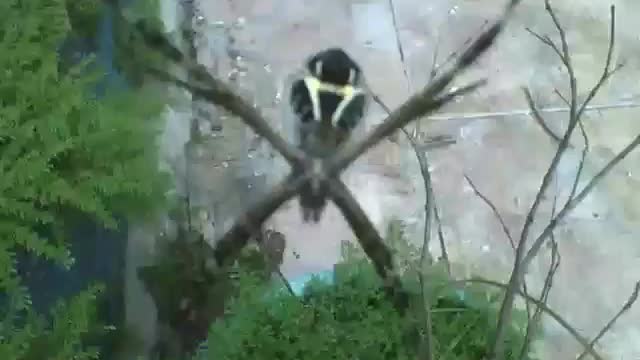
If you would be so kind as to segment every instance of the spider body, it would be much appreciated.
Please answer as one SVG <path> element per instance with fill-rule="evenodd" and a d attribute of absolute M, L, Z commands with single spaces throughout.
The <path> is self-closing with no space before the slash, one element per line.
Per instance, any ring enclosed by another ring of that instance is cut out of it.
<path fill-rule="evenodd" d="M 363 78 L 359 65 L 341 48 L 330 48 L 317 53 L 308 59 L 306 65 L 307 75 L 291 84 L 290 103 L 297 122 L 298 147 L 315 160 L 314 168 L 320 171 L 322 159 L 329 157 L 349 138 L 354 128 L 361 122 L 367 103 L 367 96 L 362 86 Z M 299 200 L 304 222 L 318 222 L 326 205 L 326 189 L 317 181 L 313 181 L 300 192 Z"/>

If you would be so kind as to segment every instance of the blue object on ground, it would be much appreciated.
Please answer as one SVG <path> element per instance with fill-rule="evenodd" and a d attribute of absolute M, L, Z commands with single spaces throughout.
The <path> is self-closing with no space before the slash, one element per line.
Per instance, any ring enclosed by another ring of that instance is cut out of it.
<path fill-rule="evenodd" d="M 290 282 L 293 292 L 298 296 L 302 295 L 305 287 L 312 278 L 317 278 L 324 282 L 331 285 L 334 281 L 334 273 L 333 269 L 329 270 L 326 270 L 314 273 L 308 273 L 294 279 Z"/>

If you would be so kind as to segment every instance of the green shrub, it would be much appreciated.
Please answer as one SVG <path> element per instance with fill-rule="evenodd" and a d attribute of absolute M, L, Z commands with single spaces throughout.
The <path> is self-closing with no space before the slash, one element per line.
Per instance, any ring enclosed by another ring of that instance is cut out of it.
<path fill-rule="evenodd" d="M 99 351 L 98 346 L 88 344 L 111 329 L 97 322 L 97 298 L 103 290 L 100 286 L 94 286 L 76 295 L 68 301 L 59 301 L 51 310 L 49 316 L 43 316 L 36 313 L 31 309 L 29 297 L 25 289 L 18 286 L 15 281 L 11 286 L 5 282 L 4 294 L 10 302 L 3 309 L 1 320 L 0 335 L 0 358 L 5 359 L 38 360 L 64 360 L 75 359 L 79 360 L 98 359 Z"/>
<path fill-rule="evenodd" d="M 160 130 L 159 115 L 163 105 L 160 97 L 147 93 L 122 92 L 99 100 L 88 94 L 102 77 L 101 73 L 88 69 L 89 60 L 61 73 L 57 48 L 69 32 L 64 1 L 46 0 L 20 1 L 0 1 L 0 69 L 0 160 L 0 251 L 0 280 L 8 275 L 12 268 L 11 253 L 16 247 L 68 266 L 71 259 L 61 238 L 67 213 L 80 212 L 96 218 L 105 226 L 116 226 L 112 213 L 143 214 L 162 203 L 169 179 L 158 170 L 157 147 L 154 143 Z M 41 236 L 36 227 L 50 227 L 58 229 L 59 239 L 51 240 Z"/>
<path fill-rule="evenodd" d="M 370 263 L 361 256 L 359 248 L 346 246 L 346 259 L 335 267 L 333 285 L 316 279 L 307 284 L 302 297 L 295 297 L 281 289 L 274 291 L 272 285 L 265 285 L 247 274 L 242 276 L 240 293 L 228 307 L 227 315 L 212 326 L 206 347 L 196 359 L 277 359 L 281 360 L 294 359 L 368 359 L 417 359 L 423 326 L 418 284 L 410 268 L 403 274 L 405 285 L 414 296 L 410 310 L 402 317 L 381 292 L 381 284 Z M 452 286 L 448 275 L 436 264 L 430 271 L 430 301 L 432 305 L 432 316 L 435 359 L 480 359 L 486 356 L 485 350 L 496 324 L 500 293 L 480 285 Z M 515 321 L 509 330 L 506 359 L 516 359 L 522 344 L 525 325 L 522 312 L 516 312 Z M 401 253 L 405 254 L 418 252 L 405 241 Z"/>
<path fill-rule="evenodd" d="M 57 50 L 74 33 L 96 28 L 101 1 L 36 0 L 2 0 L 0 4 L 0 143 L 0 304 L 0 359 L 84 359 L 96 357 L 95 349 L 88 349 L 84 344 L 88 332 L 94 334 L 95 297 L 99 294 L 98 288 L 92 288 L 53 308 L 51 316 L 43 317 L 33 312 L 27 290 L 23 286 L 15 268 L 16 252 L 23 252 L 68 267 L 74 263 L 66 244 L 67 231 L 78 215 L 95 219 L 103 226 L 116 227 L 114 215 L 143 216 L 164 204 L 164 195 L 169 185 L 167 176 L 158 170 L 157 136 L 161 129 L 160 114 L 164 107 L 164 97 L 150 89 L 112 93 L 102 100 L 91 95 L 104 75 L 89 58 L 77 65 L 65 63 Z"/>

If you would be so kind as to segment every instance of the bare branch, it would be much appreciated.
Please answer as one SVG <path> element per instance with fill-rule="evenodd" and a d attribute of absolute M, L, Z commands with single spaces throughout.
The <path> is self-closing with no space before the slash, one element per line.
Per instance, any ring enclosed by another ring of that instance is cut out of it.
<path fill-rule="evenodd" d="M 408 133 L 404 128 L 400 128 L 408 140 L 417 158 L 424 184 L 425 190 L 425 203 L 424 207 L 425 211 L 424 224 L 423 241 L 420 260 L 420 268 L 418 272 L 418 279 L 420 283 L 421 295 L 423 303 L 422 306 L 424 318 L 425 335 L 422 345 L 426 360 L 432 359 L 434 354 L 432 326 L 431 307 L 426 288 L 425 268 L 427 260 L 432 258 L 428 254 L 428 250 L 431 234 L 432 214 L 437 211 L 435 196 L 429 171 L 429 163 L 425 153 L 420 150 L 413 136 Z M 438 216 L 437 220 L 442 255 L 442 261 L 444 261 L 448 271 L 450 271 L 450 266 Z M 389 114 L 390 110 L 377 94 L 372 93 L 373 99 Z"/>
<path fill-rule="evenodd" d="M 540 303 L 547 304 L 548 296 L 553 285 L 553 280 L 558 268 L 560 264 L 561 258 L 555 238 L 553 238 L 551 244 L 552 244 L 551 253 L 551 261 L 543 286 L 539 300 Z M 537 306 L 533 314 L 529 319 L 527 326 L 519 359 L 525 359 L 527 355 L 535 333 L 541 322 L 542 308 Z"/>
<path fill-rule="evenodd" d="M 539 112 L 532 97 L 531 93 L 529 89 L 523 86 L 523 91 L 530 110 L 531 114 L 534 119 L 540 126 L 547 135 L 553 139 L 557 143 L 561 142 L 561 138 L 550 129 Z"/>
<path fill-rule="evenodd" d="M 546 35 L 541 35 L 529 28 L 525 28 L 525 30 L 542 42 L 552 48 L 554 51 L 559 57 L 563 63 L 566 63 L 566 61 L 563 54 L 555 43 Z"/>
<path fill-rule="evenodd" d="M 624 64 L 618 64 L 612 70 L 611 65 L 612 57 L 615 44 L 615 5 L 610 5 L 610 19 L 609 42 L 607 55 L 603 72 L 599 80 L 589 93 L 579 110 L 576 116 L 581 117 L 589 103 L 595 96 L 607 79 L 624 66 Z M 554 15 L 554 22 L 557 22 Z"/>
<path fill-rule="evenodd" d="M 466 180 L 471 187 L 475 194 L 477 196 L 491 209 L 495 217 L 498 221 L 502 227 L 503 232 L 508 239 L 513 250 L 516 251 L 515 241 L 502 216 L 497 208 L 493 202 L 485 195 L 481 192 L 479 190 L 470 177 L 465 174 L 464 176 Z M 527 283 L 523 280 L 522 288 L 525 294 L 529 294 L 528 289 Z M 531 310 L 528 302 L 526 307 L 528 318 L 531 318 Z"/>
<path fill-rule="evenodd" d="M 480 192 L 470 177 L 465 174 L 464 177 L 467 182 L 471 187 L 475 194 L 477 196 L 490 208 L 494 215 L 494 216 L 499 222 L 505 235 L 506 235 L 512 247 L 515 251 L 516 247 L 515 242 L 502 216 L 497 208 L 490 199 Z"/>
<path fill-rule="evenodd" d="M 634 304 L 637 300 L 640 292 L 640 281 L 636 283 L 634 289 L 626 302 L 618 312 L 603 328 L 589 344 L 591 348 L 614 326 L 617 321 L 625 312 L 629 311 Z M 577 358 L 576 360 L 581 360 L 587 355 L 588 351 L 585 349 Z"/>
<path fill-rule="evenodd" d="M 451 276 L 451 267 L 448 255 L 446 244 L 444 239 L 444 235 L 442 227 L 442 223 L 440 218 L 439 211 L 434 199 L 434 216 L 437 226 L 437 232 L 440 246 L 441 250 L 441 255 L 438 261 L 443 261 L 446 267 L 447 273 Z"/>
<path fill-rule="evenodd" d="M 516 289 L 515 293 L 530 303 L 542 309 L 542 312 L 551 317 L 580 343 L 595 360 L 604 360 L 604 358 L 590 345 L 589 340 L 583 336 L 560 315 L 555 311 L 551 309 L 548 305 L 529 295 L 524 294 L 523 290 Z M 491 280 L 478 278 L 472 278 L 474 279 L 455 280 L 444 284 L 444 286 L 450 286 L 470 284 L 483 284 L 503 289 L 505 292 L 510 291 L 510 285 Z"/>
<path fill-rule="evenodd" d="M 568 106 L 570 106 L 570 103 L 568 99 L 556 88 L 554 88 L 554 93 L 560 97 L 563 102 Z"/>
<path fill-rule="evenodd" d="M 584 146 L 581 154 L 581 158 L 578 167 L 577 171 L 567 202 L 571 201 L 575 196 L 584 167 L 586 159 L 586 156 L 589 150 L 590 146 L 589 139 L 581 119 L 578 120 L 579 128 L 581 132 L 584 142 Z"/>
<path fill-rule="evenodd" d="M 600 170 L 578 194 L 561 209 L 557 216 L 553 219 L 536 239 L 524 258 L 523 263 L 528 265 L 536 255 L 540 248 L 557 226 L 570 212 L 590 194 L 593 189 L 615 166 L 640 145 L 640 135 L 638 135 L 619 153 L 604 167 Z"/>
<path fill-rule="evenodd" d="M 433 215 L 433 210 L 435 206 L 434 192 L 429 171 L 429 164 L 425 153 L 419 151 L 418 145 L 413 137 L 408 134 L 404 128 L 401 128 L 411 145 L 418 160 L 422 178 L 424 183 L 425 191 L 424 220 L 423 241 L 421 250 L 420 267 L 418 274 L 420 285 L 423 304 L 422 308 L 424 315 L 425 334 L 423 347 L 425 354 L 424 358 L 427 360 L 432 360 L 434 352 L 433 335 L 433 329 L 431 313 L 432 308 L 427 290 L 426 268 L 427 264 L 432 262 L 432 258 L 429 253 L 429 244 L 431 240 L 431 227 Z"/>
<path fill-rule="evenodd" d="M 533 221 L 543 197 L 559 164 L 561 158 L 568 147 L 569 141 L 578 122 L 579 118 L 577 114 L 577 84 L 572 63 L 565 32 L 550 5 L 550 0 L 545 0 L 545 9 L 553 21 L 561 40 L 562 59 L 569 76 L 570 94 L 570 107 L 569 124 L 547 171 L 542 179 L 542 183 L 531 207 L 527 214 L 516 251 L 513 269 L 509 282 L 510 289 L 506 292 L 500 309 L 495 337 L 489 349 L 490 359 L 501 360 L 504 356 L 504 350 L 506 330 L 511 320 L 515 293 L 518 289 L 529 262 L 524 262 L 526 248 L 526 244 Z"/>
<path fill-rule="evenodd" d="M 407 132 L 404 128 L 400 128 L 409 142 L 419 163 L 419 167 L 425 188 L 425 203 L 424 207 L 425 211 L 425 216 L 424 220 L 425 224 L 423 235 L 423 242 L 421 256 L 421 262 L 425 261 L 427 255 L 431 232 L 432 213 L 433 205 L 435 206 L 433 190 L 429 169 L 428 159 L 424 153 L 420 149 L 418 144 L 412 135 Z M 378 95 L 372 92 L 372 97 L 389 115 L 391 111 Z"/>
<path fill-rule="evenodd" d="M 582 173 L 586 159 L 587 154 L 590 149 L 590 144 L 588 136 L 581 117 L 578 120 L 578 124 L 583 140 L 584 144 L 581 156 L 581 159 L 579 163 L 576 176 L 575 176 L 571 191 L 567 201 L 570 201 L 575 195 Z M 569 105 L 568 100 L 562 95 L 558 89 L 554 89 L 554 91 L 565 103 L 565 104 Z M 555 211 L 554 214 L 555 217 Z"/>
<path fill-rule="evenodd" d="M 524 270 L 537 254 L 540 248 L 549 236 L 551 236 L 558 223 L 583 200 L 593 189 L 598 182 L 605 176 L 623 159 L 640 144 L 640 135 L 638 135 L 599 172 L 595 175 L 582 191 L 565 204 L 557 216 L 554 217 L 543 231 L 536 239 L 533 244 L 520 263 L 516 262 L 512 276 L 509 285 L 512 287 L 518 284 Z M 579 122 L 587 103 L 594 97 L 597 91 L 616 68 L 610 72 L 610 63 L 615 34 L 615 26 L 611 25 L 609 49 L 604 70 L 600 80 L 590 92 L 580 110 L 576 110 L 577 106 L 577 94 L 573 72 L 569 71 L 571 86 L 571 112 L 569 128 L 565 134 L 563 142 Z M 513 302 L 512 298 L 508 300 L 508 292 L 501 310 L 501 320 L 503 315 L 509 316 Z M 546 7 L 559 30 L 562 39 L 564 37 L 563 33 L 556 17 L 546 0 Z M 612 24 L 614 18 L 615 12 L 613 7 L 611 8 Z M 563 42 L 563 53 L 566 49 L 566 39 Z M 567 66 L 568 70 L 572 67 Z M 559 152 L 562 145 L 559 146 Z"/>

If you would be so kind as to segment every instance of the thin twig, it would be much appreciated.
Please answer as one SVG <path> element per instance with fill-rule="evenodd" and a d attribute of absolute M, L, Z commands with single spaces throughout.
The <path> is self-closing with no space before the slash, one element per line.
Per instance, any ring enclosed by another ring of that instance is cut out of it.
<path fill-rule="evenodd" d="M 447 274 L 451 275 L 451 267 L 447 249 L 446 244 L 444 239 L 444 235 L 442 227 L 442 223 L 440 218 L 439 211 L 434 199 L 434 216 L 437 226 L 437 232 L 440 246 L 441 250 L 441 257 L 437 260 L 444 262 L 446 268 Z"/>
<path fill-rule="evenodd" d="M 424 152 L 438 147 L 450 145 L 452 141 L 455 144 L 455 140 L 444 139 L 442 144 L 434 140 L 434 144 L 427 143 L 421 148 L 417 143 L 412 135 L 407 132 L 405 128 L 401 128 L 402 133 L 406 136 L 419 163 L 421 173 L 424 182 L 426 199 L 425 206 L 425 225 L 431 217 L 427 212 L 428 203 L 432 203 L 433 216 L 437 225 L 437 231 L 441 252 L 440 261 L 444 262 L 447 272 L 451 272 L 450 262 L 442 228 L 437 202 L 433 188 L 429 170 L 429 162 Z M 371 95 L 375 102 L 379 104 L 386 113 L 390 114 L 391 110 L 382 100 L 379 96 L 371 91 Z M 429 243 L 428 234 L 430 234 L 430 228 L 425 226 L 425 232 L 423 236 L 423 253 L 424 251 L 424 243 Z"/>
<path fill-rule="evenodd" d="M 423 241 L 421 250 L 420 267 L 418 279 L 420 283 L 421 293 L 423 304 L 422 308 L 424 315 L 425 334 L 423 348 L 425 352 L 424 357 L 427 360 L 433 359 L 434 350 L 433 337 L 433 329 L 431 313 L 432 306 L 429 300 L 426 277 L 427 265 L 432 264 L 432 258 L 429 252 L 429 244 L 431 240 L 431 227 L 433 215 L 433 210 L 435 205 L 433 188 L 429 171 L 429 164 L 425 153 L 419 151 L 418 146 L 414 138 L 408 134 L 404 128 L 400 128 L 407 137 L 418 159 L 419 165 L 425 188 L 425 203 L 424 208 L 425 212 L 424 221 Z"/>
<path fill-rule="evenodd" d="M 523 86 L 523 92 L 525 96 L 526 100 L 531 111 L 532 116 L 534 119 L 548 136 L 552 138 L 557 143 L 561 142 L 561 137 L 554 133 L 548 126 L 539 112 L 532 97 L 531 93 L 529 89 Z"/>
<path fill-rule="evenodd" d="M 409 89 L 411 88 L 410 79 L 408 72 L 408 68 L 406 64 L 406 60 L 401 40 L 400 35 L 397 19 L 395 6 L 393 0 L 388 0 L 388 5 L 391 12 L 392 23 L 394 30 L 395 37 L 397 48 L 398 53 L 402 67 L 405 80 L 407 83 L 407 88 Z"/>
<path fill-rule="evenodd" d="M 449 260 L 449 254 L 447 250 L 447 246 L 444 240 L 444 233 L 442 230 L 442 222 L 440 219 L 440 212 L 438 209 L 438 203 L 433 190 L 433 186 L 425 186 L 425 191 L 430 191 L 433 204 L 433 216 L 436 222 L 438 237 L 438 242 L 440 245 L 440 257 L 438 260 L 444 263 L 448 274 L 451 274 L 451 264 Z M 422 164 L 421 153 L 434 149 L 450 145 L 455 143 L 455 140 L 451 140 L 445 137 L 441 142 L 437 136 L 431 141 L 426 142 L 423 146 L 419 146 L 411 134 L 408 133 L 406 129 L 402 128 L 400 130 L 402 131 L 409 141 L 419 164 Z M 376 103 L 388 114 L 390 114 L 391 110 L 376 93 L 370 91 L 371 96 Z M 429 164 L 426 160 L 425 167 L 429 178 L 426 182 L 431 183 L 431 176 L 428 172 Z M 425 224 L 427 215 L 425 212 Z M 420 172 L 424 171 L 421 166 Z M 423 159 L 428 160 L 426 156 Z M 425 173 L 423 172 L 423 178 L 424 178 Z"/>
<path fill-rule="evenodd" d="M 554 88 L 554 93 L 559 96 L 561 100 L 568 106 L 570 106 L 570 103 L 568 99 L 556 88 Z"/>
<path fill-rule="evenodd" d="M 427 258 L 427 253 L 430 240 L 430 228 L 432 216 L 432 206 L 434 202 L 432 183 L 429 171 L 429 164 L 428 159 L 424 153 L 420 150 L 419 146 L 413 137 L 403 128 L 399 128 L 407 138 L 418 161 L 421 174 L 425 189 L 425 203 L 424 207 L 425 211 L 425 219 L 424 217 L 425 226 L 423 234 L 423 243 L 421 255 L 421 262 Z M 385 104 L 377 94 L 372 93 L 372 99 L 382 107 L 384 111 L 390 114 L 391 112 L 390 108 Z"/>
<path fill-rule="evenodd" d="M 511 321 L 515 293 L 519 288 L 528 263 L 522 261 L 525 257 L 526 245 L 534 218 L 559 164 L 561 158 L 568 147 L 571 136 L 578 122 L 577 109 L 577 85 L 565 32 L 550 5 L 550 0 L 545 0 L 545 9 L 553 20 L 561 41 L 562 59 L 569 76 L 570 92 L 570 104 L 569 125 L 560 143 L 548 169 L 543 178 L 539 189 L 530 209 L 527 213 L 516 252 L 513 270 L 509 282 L 510 289 L 506 292 L 500 308 L 495 338 L 489 348 L 490 359 L 502 360 L 504 356 L 505 336 L 508 325 Z"/>
<path fill-rule="evenodd" d="M 495 205 L 489 198 L 480 191 L 470 177 L 465 174 L 464 176 L 467 182 L 471 187 L 475 194 L 477 196 L 489 207 L 500 224 L 504 233 L 509 241 L 511 246 L 514 251 L 516 251 L 516 246 L 515 241 L 504 219 Z M 529 294 L 527 282 L 523 280 L 522 288 L 525 294 Z M 526 303 L 526 309 L 528 318 L 532 317 L 531 316 L 531 310 L 529 304 L 530 303 Z"/>
<path fill-rule="evenodd" d="M 619 153 L 596 174 L 578 194 L 561 209 L 557 216 L 553 219 L 536 239 L 524 258 L 523 263 L 528 264 L 531 262 L 545 241 L 555 229 L 560 222 L 579 204 L 587 197 L 598 183 L 621 161 L 631 152 L 640 146 L 640 135 L 638 135 Z"/>
<path fill-rule="evenodd" d="M 554 42 L 546 35 L 541 35 L 531 29 L 527 27 L 525 30 L 538 39 L 538 40 L 552 48 L 554 51 L 559 57 L 564 64 L 566 61 L 563 54 Z"/>
<path fill-rule="evenodd" d="M 591 348 L 614 326 L 617 321 L 625 312 L 629 311 L 634 304 L 637 300 L 640 292 L 640 281 L 636 283 L 634 289 L 626 302 L 618 312 L 603 328 L 594 338 L 589 344 Z M 585 349 L 577 358 L 576 360 L 582 360 L 587 354 L 589 352 Z"/>
<path fill-rule="evenodd" d="M 582 172 L 584 168 L 585 163 L 587 154 L 590 149 L 590 145 L 589 138 L 583 123 L 582 118 L 578 118 L 578 123 L 579 129 L 583 138 L 583 142 L 584 142 L 580 160 L 575 178 L 567 201 L 569 201 L 574 197 L 581 178 Z M 569 103 L 565 96 L 564 97 L 559 90 L 554 88 L 554 92 L 562 99 L 565 104 L 569 105 Z"/>
<path fill-rule="evenodd" d="M 553 284 L 553 280 L 560 264 L 561 258 L 555 238 L 552 238 L 551 242 L 552 246 L 551 251 L 551 261 L 543 286 L 539 300 L 542 303 L 547 304 L 549 294 Z M 520 354 L 519 359 L 525 359 L 528 353 L 536 332 L 540 324 L 542 312 L 542 308 L 538 306 L 535 310 L 533 315 L 529 319 L 527 325 L 524 339 Z"/>
<path fill-rule="evenodd" d="M 493 202 L 489 198 L 479 191 L 475 184 L 468 175 L 464 174 L 465 179 L 472 189 L 477 196 L 490 208 L 493 213 L 495 218 L 498 220 L 502 228 L 503 232 L 507 237 L 512 247 L 515 251 L 516 247 L 515 242 L 513 237 L 502 216 L 497 208 Z"/>
<path fill-rule="evenodd" d="M 529 295 L 524 294 L 523 290 L 516 289 L 516 294 L 536 306 L 541 308 L 543 312 L 552 318 L 570 334 L 571 334 L 576 341 L 580 343 L 593 358 L 597 360 L 605 360 L 590 344 L 588 339 L 583 336 L 560 315 L 555 311 L 551 309 L 548 305 Z M 472 279 L 454 280 L 443 284 L 443 287 L 450 286 L 470 284 L 483 284 L 499 288 L 505 291 L 510 291 L 510 285 L 487 279 L 474 278 Z"/>
<path fill-rule="evenodd" d="M 581 119 L 579 119 L 579 127 L 584 143 L 583 149 L 582 149 L 580 162 L 579 162 L 577 171 L 567 202 L 571 201 L 575 196 L 582 174 L 585 165 L 586 157 L 590 147 L 589 139 Z"/>
<path fill-rule="evenodd" d="M 624 66 L 623 62 L 611 68 L 612 57 L 615 44 L 616 19 L 615 14 L 615 5 L 610 5 L 610 18 L 609 41 L 607 55 L 602 75 L 596 84 L 589 93 L 577 113 L 578 118 L 580 118 L 588 105 L 608 79 L 616 72 Z M 554 21 L 557 25 L 557 20 L 553 14 L 553 12 L 551 12 Z"/>
<path fill-rule="evenodd" d="M 637 147 L 640 142 L 640 134 L 609 162 L 601 171 L 596 174 L 580 193 L 572 197 L 563 207 L 558 214 L 547 226 L 540 236 L 538 236 L 524 258 L 524 264 L 530 263 L 537 253 L 544 242 L 550 235 L 560 221 L 588 195 L 593 188 L 612 168 Z M 590 92 L 580 109 L 572 112 L 575 116 L 570 119 L 569 132 L 580 120 L 588 103 L 610 76 L 619 66 L 611 70 L 611 61 L 615 39 L 615 7 L 611 6 L 610 10 L 611 22 L 609 33 L 609 47 L 602 75 L 597 83 Z M 576 99 L 575 88 L 572 86 L 571 103 L 573 109 L 576 104 Z M 547 3 L 547 10 L 551 15 L 558 27 L 559 25 L 556 17 Z"/>

